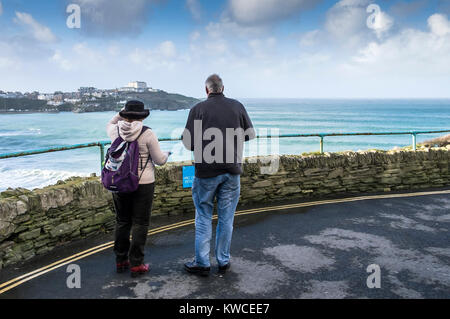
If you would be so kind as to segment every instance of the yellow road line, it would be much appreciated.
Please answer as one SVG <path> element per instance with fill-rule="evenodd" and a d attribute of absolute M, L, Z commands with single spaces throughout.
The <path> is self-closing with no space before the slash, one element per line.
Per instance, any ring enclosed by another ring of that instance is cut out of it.
<path fill-rule="evenodd" d="M 250 209 L 236 212 L 236 216 L 240 216 L 272 211 L 289 209 L 331 204 L 379 199 L 402 198 L 424 196 L 444 194 L 450 194 L 450 190 L 443 191 L 437 191 L 410 193 L 398 194 L 392 194 L 374 195 L 354 197 L 308 202 L 275 206 Z M 112 242 L 108 242 L 97 246 L 63 259 L 38 269 L 26 274 L 22 275 L 0 285 L 0 288 L 7 287 L 0 290 L 0 294 L 10 290 L 23 283 L 56 269 L 73 262 L 113 247 L 114 243 Z M 192 219 L 152 229 L 148 233 L 148 235 L 153 235 L 175 229 L 194 224 L 196 219 Z M 213 218 L 215 220 L 218 218 L 216 214 Z"/>

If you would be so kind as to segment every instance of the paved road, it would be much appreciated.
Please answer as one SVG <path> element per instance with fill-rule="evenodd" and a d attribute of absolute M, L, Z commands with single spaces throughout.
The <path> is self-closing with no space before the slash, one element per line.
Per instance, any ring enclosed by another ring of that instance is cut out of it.
<path fill-rule="evenodd" d="M 242 216 L 236 218 L 232 250 L 232 270 L 225 277 L 218 277 L 215 265 L 209 278 L 201 278 L 183 273 L 182 264 L 192 258 L 194 233 L 192 225 L 151 236 L 145 251 L 152 266 L 151 274 L 135 279 L 130 278 L 129 274 L 115 274 L 113 251 L 108 249 L 75 262 L 81 269 L 81 289 L 70 289 L 66 287 L 67 266 L 61 267 L 26 282 L 0 295 L 0 298 L 450 298 L 450 194 L 360 201 L 281 210 Z M 0 283 L 55 260 L 65 252 L 58 252 L 17 269 L 3 270 L 0 277 Z M 368 289 L 366 283 L 368 274 L 365 269 L 373 263 L 381 267 L 381 289 Z M 79 243 L 66 249 L 81 249 L 88 243 Z M 95 240 L 101 243 L 106 237 Z"/>

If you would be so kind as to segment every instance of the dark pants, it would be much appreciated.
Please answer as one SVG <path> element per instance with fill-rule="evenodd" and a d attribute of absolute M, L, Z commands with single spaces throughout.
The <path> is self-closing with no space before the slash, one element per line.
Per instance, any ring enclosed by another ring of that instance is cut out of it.
<path fill-rule="evenodd" d="M 138 266 L 142 264 L 144 260 L 144 252 L 149 225 L 153 200 L 154 188 L 155 186 L 153 182 L 152 184 L 139 185 L 139 188 L 134 193 L 121 193 L 113 194 L 113 198 L 116 214 L 116 223 L 114 251 L 116 255 L 116 262 L 123 262 L 129 259 L 132 267 Z M 132 238 L 130 244 L 130 233 L 132 233 Z"/>

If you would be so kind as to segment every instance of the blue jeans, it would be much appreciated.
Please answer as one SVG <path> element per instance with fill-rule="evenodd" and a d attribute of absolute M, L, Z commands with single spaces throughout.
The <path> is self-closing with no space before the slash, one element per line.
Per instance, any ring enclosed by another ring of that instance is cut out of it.
<path fill-rule="evenodd" d="M 234 217 L 240 194 L 240 175 L 223 174 L 213 178 L 195 178 L 192 189 L 193 199 L 196 209 L 196 214 L 195 223 L 196 227 L 195 244 L 195 261 L 198 267 L 210 267 L 210 260 L 209 256 L 210 250 L 210 244 L 212 233 L 212 220 L 214 205 L 214 198 L 217 197 L 218 221 L 216 232 L 215 254 L 219 266 L 224 266 L 230 262 L 230 250 L 233 228 Z"/>

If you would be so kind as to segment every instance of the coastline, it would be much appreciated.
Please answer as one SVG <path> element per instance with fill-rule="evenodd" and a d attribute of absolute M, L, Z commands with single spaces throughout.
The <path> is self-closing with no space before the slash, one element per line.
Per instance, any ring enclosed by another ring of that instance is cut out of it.
<path fill-rule="evenodd" d="M 5 111 L 0 111 L 0 115 L 10 115 L 29 114 L 49 114 L 70 113 L 76 114 L 93 113 L 100 113 L 113 112 L 117 112 L 121 110 L 108 110 L 106 111 L 91 111 L 93 112 L 87 111 L 82 112 L 68 111 Z M 183 110 L 188 110 L 191 108 L 170 109 L 161 109 L 155 108 L 157 109 L 149 109 L 152 111 L 166 111 L 173 112 Z"/>

